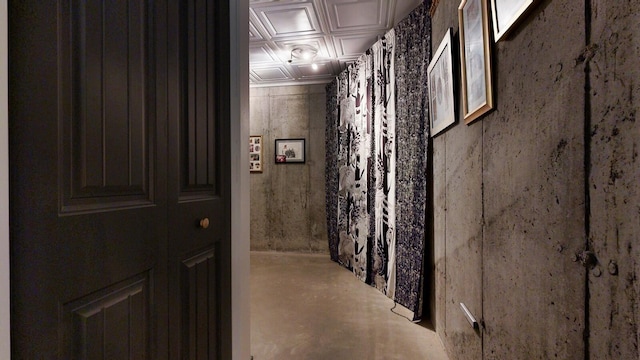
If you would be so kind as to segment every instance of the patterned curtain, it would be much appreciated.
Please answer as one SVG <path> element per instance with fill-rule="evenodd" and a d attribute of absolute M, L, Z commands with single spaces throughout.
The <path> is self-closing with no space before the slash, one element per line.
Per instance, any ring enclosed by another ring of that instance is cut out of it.
<path fill-rule="evenodd" d="M 363 54 L 357 62 L 339 76 L 338 87 L 339 118 L 338 135 L 338 221 L 338 262 L 353 271 L 355 275 L 363 281 L 367 281 L 368 271 L 369 226 L 372 210 L 368 197 L 369 184 L 371 180 L 369 176 L 371 137 L 370 101 L 367 95 L 368 83 L 371 79 L 370 54 Z"/>
<path fill-rule="evenodd" d="M 404 26 L 401 34 L 395 29 L 389 32 L 327 86 L 326 166 L 327 218 L 331 258 L 352 271 L 360 279 L 375 287 L 404 306 L 417 312 L 420 302 L 420 285 L 423 281 L 422 263 L 424 250 L 425 218 L 426 137 L 427 132 L 423 100 L 416 104 L 408 103 L 426 95 L 426 81 L 420 83 L 426 66 L 421 64 L 429 48 L 428 34 L 429 28 L 424 26 L 425 7 L 421 5 L 406 21 L 419 21 L 417 25 Z M 406 72 L 401 78 L 418 77 L 403 81 L 402 89 L 396 94 L 398 65 Z M 413 62 L 397 52 L 396 42 L 402 38 L 402 49 L 418 57 Z M 396 101 L 407 108 L 396 113 Z M 417 50 L 413 49 L 412 40 L 417 42 Z M 410 36 L 404 32 L 419 31 Z M 407 225 L 416 229 L 404 229 Z"/>
<path fill-rule="evenodd" d="M 338 261 L 338 246 L 339 242 L 338 231 L 337 211 L 338 205 L 338 169 L 337 165 L 338 143 L 338 124 L 339 114 L 337 86 L 339 81 L 335 80 L 326 86 L 326 118 L 327 118 L 325 130 L 325 162 L 326 166 L 325 171 L 325 182 L 327 228 L 330 256 L 333 261 Z"/>
<path fill-rule="evenodd" d="M 396 37 L 396 128 L 397 148 L 396 217 L 397 230 L 396 259 L 397 278 L 395 297 L 396 302 L 413 311 L 416 319 L 422 316 L 422 296 L 425 283 L 424 270 L 425 241 L 429 226 L 426 220 L 432 216 L 427 212 L 432 201 L 428 185 L 432 179 L 428 164 L 429 155 L 427 150 L 429 141 L 428 116 L 427 69 L 430 57 L 430 18 L 428 14 L 430 4 L 426 4 L 415 10 L 395 27 Z"/>
<path fill-rule="evenodd" d="M 396 154 L 395 131 L 395 90 L 394 56 L 395 34 L 392 29 L 385 37 L 372 46 L 374 72 L 373 77 L 373 94 L 374 112 L 373 123 L 375 135 L 372 152 L 374 165 L 375 216 L 373 254 L 373 285 L 393 299 L 394 295 L 396 278 L 396 261 L 395 192 Z"/>

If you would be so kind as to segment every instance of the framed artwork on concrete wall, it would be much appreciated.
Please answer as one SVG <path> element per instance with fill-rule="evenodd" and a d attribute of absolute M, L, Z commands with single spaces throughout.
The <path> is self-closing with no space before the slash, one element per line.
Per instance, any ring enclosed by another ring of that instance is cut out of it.
<path fill-rule="evenodd" d="M 434 55 L 428 67 L 429 108 L 430 120 L 430 135 L 434 136 L 454 123 L 456 119 L 455 110 L 455 100 L 453 78 L 452 28 L 449 28 Z"/>
<path fill-rule="evenodd" d="M 462 0 L 458 10 L 459 15 L 460 61 L 461 73 L 462 107 L 465 123 L 469 124 L 493 108 L 492 78 L 491 74 L 490 39 L 488 5 L 487 0 Z"/>
<path fill-rule="evenodd" d="M 299 163 L 305 163 L 305 139 L 275 139 L 275 160 L 276 164 Z"/>
<path fill-rule="evenodd" d="M 263 140 L 261 135 L 253 135 L 249 137 L 249 142 L 250 148 L 249 146 L 250 166 L 250 172 L 262 172 L 263 170 L 262 162 L 263 158 Z"/>
<path fill-rule="evenodd" d="M 496 42 L 504 38 L 504 37 L 518 20 L 531 6 L 534 2 L 534 0 L 491 0 L 493 19 L 494 38 Z"/>

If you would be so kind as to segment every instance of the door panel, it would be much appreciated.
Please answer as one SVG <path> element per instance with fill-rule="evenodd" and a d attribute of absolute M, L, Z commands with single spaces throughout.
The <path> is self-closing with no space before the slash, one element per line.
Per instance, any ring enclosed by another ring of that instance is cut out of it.
<path fill-rule="evenodd" d="M 218 315 L 216 298 L 211 296 L 202 296 L 202 294 L 215 294 L 218 290 L 218 275 L 216 253 L 215 249 L 209 249 L 183 261 L 181 266 L 182 312 L 184 328 L 182 332 L 183 336 L 183 352 L 184 358 L 197 359 L 210 359 L 219 358 L 216 346 L 218 342 L 218 334 L 217 323 Z"/>
<path fill-rule="evenodd" d="M 214 17 L 214 1 L 185 1 L 179 12 L 180 16 L 180 32 L 185 40 L 181 45 L 179 50 L 182 57 L 180 71 L 183 78 L 182 87 L 186 95 L 184 102 L 181 107 L 180 121 L 181 129 L 180 148 L 181 154 L 181 199 L 192 197 L 197 193 L 206 196 L 217 196 L 218 172 L 216 171 L 219 163 L 216 158 L 218 154 L 216 136 L 218 135 L 216 105 L 215 73 L 216 69 L 214 28 L 216 25 Z"/>
<path fill-rule="evenodd" d="M 73 213 L 136 206 L 152 205 L 153 200 L 154 150 L 154 114 L 150 96 L 154 86 L 154 78 L 149 75 L 153 68 L 149 51 L 153 35 L 149 26 L 150 7 L 137 1 L 108 3 L 78 1 L 73 10 L 69 1 L 60 2 L 60 30 L 58 39 L 60 46 L 59 82 L 61 90 L 58 95 L 60 107 L 60 144 L 62 163 L 61 180 L 62 190 L 61 213 Z"/>
<path fill-rule="evenodd" d="M 63 359 L 150 359 L 149 334 L 151 327 L 149 320 L 150 280 L 151 274 L 147 273 L 123 282 L 103 291 L 90 295 L 67 304 L 63 305 L 64 338 L 70 339 L 70 344 L 64 348 Z"/>
<path fill-rule="evenodd" d="M 213 359 L 230 357 L 230 321 L 222 322 L 221 298 L 230 298 L 230 288 L 221 276 L 230 274 L 230 269 L 220 259 L 229 256 L 230 219 L 229 177 L 228 149 L 229 145 L 228 132 L 228 115 L 222 107 L 229 95 L 219 90 L 222 59 L 227 42 L 220 42 L 227 32 L 218 16 L 228 12 L 221 3 L 211 0 L 191 0 L 169 5 L 169 99 L 168 103 L 169 119 L 169 241 L 170 331 L 181 335 L 171 337 L 171 358 L 192 359 Z"/>

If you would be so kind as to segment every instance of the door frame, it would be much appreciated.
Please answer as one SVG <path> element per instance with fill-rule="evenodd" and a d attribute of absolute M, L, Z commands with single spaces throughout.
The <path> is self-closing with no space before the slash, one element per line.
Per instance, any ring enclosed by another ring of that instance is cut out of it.
<path fill-rule="evenodd" d="M 8 141 L 8 4 L 7 0 L 0 0 L 0 358 L 10 359 L 10 283 L 9 276 L 10 272 L 9 251 L 9 180 Z"/>
<path fill-rule="evenodd" d="M 229 0 L 230 25 L 230 69 L 231 79 L 229 83 L 230 101 L 231 193 L 231 290 L 232 312 L 231 316 L 232 326 L 232 360 L 245 360 L 251 358 L 250 349 L 250 293 L 249 289 L 250 255 L 250 239 L 249 222 L 250 217 L 249 176 L 248 161 L 249 117 L 249 0 Z"/>
<path fill-rule="evenodd" d="M 247 189 L 249 185 L 249 173 L 244 160 L 248 158 L 248 148 L 243 141 L 249 137 L 249 111 L 248 38 L 249 4 L 248 0 L 230 1 L 231 60 L 231 73 L 236 75 L 237 81 L 230 81 L 231 103 L 231 158 L 232 169 L 231 210 L 232 302 L 233 306 L 232 311 L 232 349 L 233 359 L 250 359 L 249 285 L 249 228 L 245 224 L 249 224 L 249 198 Z M 8 143 L 8 0 L 0 0 L 0 358 L 10 359 L 10 294 L 9 223 L 9 174 Z"/>

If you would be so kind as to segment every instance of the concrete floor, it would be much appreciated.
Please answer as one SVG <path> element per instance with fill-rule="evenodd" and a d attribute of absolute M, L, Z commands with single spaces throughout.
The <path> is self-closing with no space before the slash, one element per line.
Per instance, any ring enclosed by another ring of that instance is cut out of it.
<path fill-rule="evenodd" d="M 416 324 L 392 312 L 394 302 L 378 291 L 356 279 L 352 273 L 331 261 L 327 255 L 311 255 L 264 252 L 251 252 L 251 348 L 254 360 L 285 359 L 323 360 L 358 359 L 417 359 L 440 360 L 448 359 L 441 342 L 434 331 L 421 324 Z"/>

